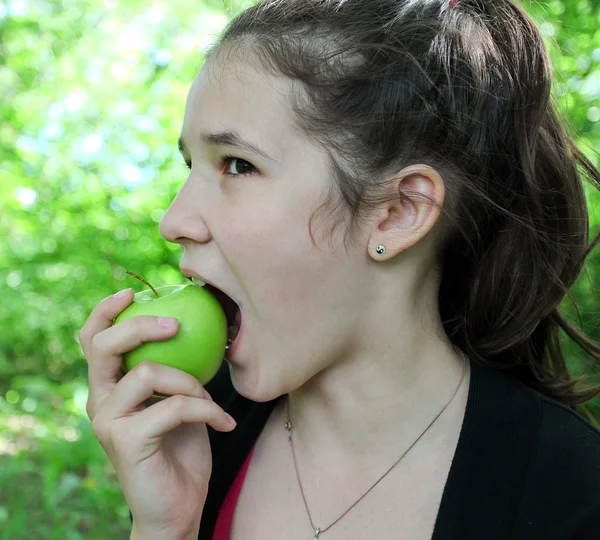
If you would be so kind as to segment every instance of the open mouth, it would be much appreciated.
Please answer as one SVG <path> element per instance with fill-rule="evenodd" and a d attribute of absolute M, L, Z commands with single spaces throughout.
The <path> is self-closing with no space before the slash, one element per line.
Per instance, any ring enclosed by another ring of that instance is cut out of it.
<path fill-rule="evenodd" d="M 230 346 L 236 338 L 239 332 L 241 325 L 241 311 L 237 303 L 225 293 L 219 289 L 207 283 L 202 286 L 207 290 L 218 300 L 222 307 L 227 319 L 228 329 L 228 340 L 226 348 Z M 188 279 L 198 286 L 202 284 L 192 277 Z"/>

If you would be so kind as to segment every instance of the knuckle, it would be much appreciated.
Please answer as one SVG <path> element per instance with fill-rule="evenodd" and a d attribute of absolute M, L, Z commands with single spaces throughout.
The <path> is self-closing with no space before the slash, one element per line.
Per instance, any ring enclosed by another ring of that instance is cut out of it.
<path fill-rule="evenodd" d="M 145 331 L 146 333 L 155 331 L 157 326 L 157 322 L 158 316 L 146 315 L 144 316 L 139 316 L 133 319 L 139 330 L 141 332 Z"/>
<path fill-rule="evenodd" d="M 156 334 L 156 330 L 157 326 L 156 321 L 156 317 L 152 316 L 138 316 L 124 322 L 131 324 L 132 332 L 135 336 L 137 346 L 153 338 Z"/>
<path fill-rule="evenodd" d="M 218 418 L 224 416 L 224 411 L 214 402 L 210 401 L 206 401 L 209 405 L 209 412 L 210 416 L 214 418 Z"/>
<path fill-rule="evenodd" d="M 204 387 L 203 386 L 196 378 L 191 375 L 189 375 L 189 379 L 190 383 L 192 386 L 191 391 L 192 396 L 202 397 L 202 399 L 205 395 Z"/>
<path fill-rule="evenodd" d="M 94 416 L 94 410 L 92 402 L 92 400 L 88 397 L 86 405 L 86 412 L 89 419 L 93 422 Z"/>
<path fill-rule="evenodd" d="M 80 344 L 82 344 L 87 341 L 87 334 L 85 326 L 81 328 L 78 333 L 78 339 Z"/>
<path fill-rule="evenodd" d="M 145 382 L 149 382 L 153 381 L 156 377 L 157 364 L 153 362 L 145 360 L 136 365 L 131 371 L 131 376 L 136 377 L 136 378 Z"/>
<path fill-rule="evenodd" d="M 186 404 L 186 400 L 184 396 L 179 394 L 172 397 L 168 399 L 171 401 L 170 406 L 170 407 L 174 413 L 178 413 L 180 412 L 185 408 Z"/>
<path fill-rule="evenodd" d="M 100 415 L 96 415 L 92 420 L 92 430 L 95 436 L 100 442 L 104 442 L 106 439 L 106 431 L 104 423 Z"/>
<path fill-rule="evenodd" d="M 100 352 L 101 348 L 101 338 L 99 338 L 100 334 L 96 334 L 92 337 L 91 342 L 91 350 L 94 355 Z"/>
<path fill-rule="evenodd" d="M 128 321 L 136 333 L 140 333 L 146 329 L 148 325 L 148 316 L 136 316 Z"/>

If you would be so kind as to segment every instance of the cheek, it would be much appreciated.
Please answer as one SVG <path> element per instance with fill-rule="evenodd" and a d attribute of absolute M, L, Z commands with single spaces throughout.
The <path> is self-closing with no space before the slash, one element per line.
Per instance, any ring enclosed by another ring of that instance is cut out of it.
<path fill-rule="evenodd" d="M 282 231 L 276 232 L 277 227 L 270 229 L 261 224 L 233 219 L 227 225 L 223 248 L 227 256 L 233 258 L 233 262 L 243 274 L 259 265 L 261 261 L 266 266 L 271 261 L 275 260 L 278 256 L 276 252 L 278 244 L 285 233 Z"/>
<path fill-rule="evenodd" d="M 227 256 L 230 264 L 256 311 L 257 316 L 275 326 L 288 322 L 305 311 L 302 307 L 305 302 L 310 301 L 313 284 L 315 263 L 310 252 L 298 241 L 294 241 L 294 233 L 279 226 L 270 230 L 262 228 L 258 230 L 248 227 L 231 231 L 227 244 Z"/>
<path fill-rule="evenodd" d="M 223 253 L 254 308 L 258 317 L 280 328 L 295 325 L 305 316 L 318 309 L 319 299 L 326 291 L 320 291 L 319 283 L 326 283 L 331 270 L 327 252 L 318 250 L 313 246 L 308 229 L 308 216 L 300 213 L 296 207 L 289 204 L 285 212 L 282 203 L 278 205 L 262 205 L 254 207 L 253 211 L 230 211 L 221 215 L 223 227 L 221 231 L 220 242 Z"/>
<path fill-rule="evenodd" d="M 221 221 L 223 228 L 222 240 L 224 240 L 228 252 L 235 254 L 242 274 L 254 270 L 269 272 L 273 269 L 285 270 L 287 261 L 292 261 L 298 258 L 301 253 L 305 252 L 310 242 L 308 231 L 308 218 L 298 213 L 294 207 L 286 211 L 281 201 L 277 202 L 273 201 L 272 204 L 252 205 L 251 210 L 245 209 L 237 212 L 231 211 L 221 215 Z"/>
<path fill-rule="evenodd" d="M 280 282 L 285 279 L 281 267 L 281 261 L 286 259 L 288 255 L 282 252 L 282 243 L 287 236 L 279 224 L 271 222 L 268 217 L 240 212 L 222 217 L 223 221 L 219 242 L 223 255 L 242 287 L 253 302 L 262 305 L 279 287 Z"/>
<path fill-rule="evenodd" d="M 280 306 L 285 307 L 283 308 L 287 307 L 287 306 L 289 302 L 289 298 L 288 294 L 285 290 L 281 290 L 279 293 L 278 298 Z"/>

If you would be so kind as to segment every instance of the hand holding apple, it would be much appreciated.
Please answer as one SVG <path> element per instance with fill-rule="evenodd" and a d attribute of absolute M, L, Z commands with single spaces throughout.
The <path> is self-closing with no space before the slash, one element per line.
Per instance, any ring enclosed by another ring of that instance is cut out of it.
<path fill-rule="evenodd" d="M 130 306 L 116 317 L 113 324 L 141 315 L 148 315 L 166 317 L 173 317 L 179 320 L 179 332 L 167 341 L 155 342 L 146 342 L 124 354 L 123 369 L 126 373 L 142 361 L 146 360 L 180 369 L 196 377 L 203 386 L 214 377 L 222 363 L 227 342 L 227 318 L 219 301 L 207 290 L 194 284 L 178 285 L 171 285 L 155 288 L 137 275 L 126 271 L 148 285 L 151 289 L 136 293 Z"/>
<path fill-rule="evenodd" d="M 157 339 L 162 339 L 158 346 L 174 343 L 180 327 L 170 331 L 159 329 L 155 315 L 141 315 L 114 325 L 116 318 L 133 305 L 134 295 L 131 290 L 125 290 L 121 295 L 105 297 L 93 310 L 78 335 L 88 367 L 89 390 L 86 411 L 92 423 L 93 431 L 113 466 L 132 515 L 136 538 L 185 538 L 198 529 L 207 495 L 212 465 L 212 456 L 208 426 L 219 432 L 229 432 L 235 428 L 235 422 L 218 403 L 214 402 L 204 387 L 194 376 L 179 369 L 156 362 L 144 362 L 123 377 L 121 371 L 124 356 L 140 343 L 145 344 Z M 147 308 L 163 306 L 171 296 L 162 297 L 154 290 L 153 301 L 141 302 Z M 176 312 L 160 307 L 159 314 L 177 316 L 184 332 L 188 318 L 181 315 L 181 307 Z M 161 353 L 158 362 L 171 359 L 169 355 Z M 177 294 L 172 300 L 184 298 Z M 155 396 L 166 398 L 156 401 Z"/>

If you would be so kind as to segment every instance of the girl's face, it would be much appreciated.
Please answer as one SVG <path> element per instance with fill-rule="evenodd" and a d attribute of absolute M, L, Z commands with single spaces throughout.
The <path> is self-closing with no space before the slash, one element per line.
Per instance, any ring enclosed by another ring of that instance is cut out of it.
<path fill-rule="evenodd" d="M 292 112 L 286 97 L 291 90 L 291 83 L 267 75 L 245 60 L 224 66 L 211 59 L 198 75 L 189 92 L 181 136 L 184 160 L 191 165 L 189 176 L 161 221 L 160 232 L 166 240 L 181 244 L 183 252 L 181 269 L 199 276 L 223 291 L 239 304 L 242 317 L 241 330 L 229 359 L 232 382 L 240 393 L 256 401 L 266 401 L 293 390 L 322 370 L 355 351 L 376 321 L 369 312 L 368 259 L 367 249 L 345 249 L 341 242 L 345 225 L 329 244 L 325 235 L 331 222 L 315 220 L 313 230 L 317 247 L 312 243 L 308 226 L 311 215 L 320 205 L 332 184 L 325 153 L 302 136 L 294 126 Z"/>

